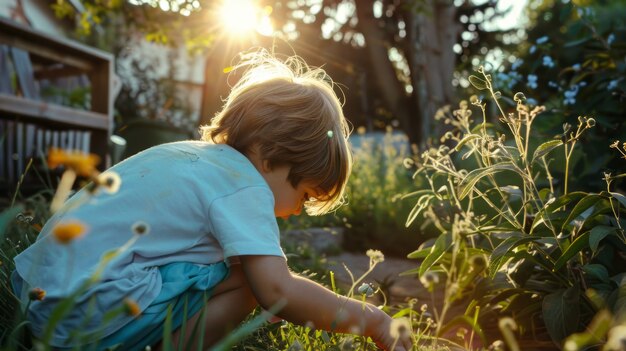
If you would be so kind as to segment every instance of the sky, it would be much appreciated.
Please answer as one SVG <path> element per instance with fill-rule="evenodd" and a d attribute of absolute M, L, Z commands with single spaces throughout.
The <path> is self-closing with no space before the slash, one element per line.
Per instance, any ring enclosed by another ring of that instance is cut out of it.
<path fill-rule="evenodd" d="M 494 22 L 495 27 L 501 29 L 509 29 L 513 27 L 518 27 L 523 24 L 524 19 L 523 11 L 526 6 L 528 2 L 527 0 L 499 0 L 497 4 L 497 9 L 503 10 L 509 7 L 512 7 L 511 11 L 505 16 L 501 18 Z M 486 29 L 489 29 L 489 26 L 486 26 Z"/>

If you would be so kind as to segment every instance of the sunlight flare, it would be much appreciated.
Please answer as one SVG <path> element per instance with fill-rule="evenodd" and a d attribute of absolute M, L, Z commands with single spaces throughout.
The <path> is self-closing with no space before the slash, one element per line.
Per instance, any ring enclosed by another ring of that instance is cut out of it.
<path fill-rule="evenodd" d="M 265 8 L 260 8 L 256 2 L 252 0 L 229 0 L 223 2 L 220 9 L 220 19 L 224 27 L 230 35 L 243 36 L 249 35 L 256 31 L 263 35 L 272 35 L 274 30 L 269 15 L 273 9 L 267 5 Z"/>

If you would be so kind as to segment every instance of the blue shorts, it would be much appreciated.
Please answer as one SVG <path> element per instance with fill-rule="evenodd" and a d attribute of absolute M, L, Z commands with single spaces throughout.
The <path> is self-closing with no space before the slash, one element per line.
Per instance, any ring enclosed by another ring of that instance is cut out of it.
<path fill-rule="evenodd" d="M 162 280 L 162 289 L 154 301 L 136 318 L 113 333 L 101 339 L 95 343 L 79 346 L 83 350 L 103 350 L 111 347 L 117 350 L 144 350 L 146 346 L 155 344 L 162 339 L 168 311 L 171 305 L 172 332 L 182 326 L 184 320 L 187 320 L 200 311 L 206 304 L 214 288 L 228 276 L 229 270 L 226 263 L 222 262 L 209 265 L 199 265 L 190 263 L 178 262 L 159 267 Z M 187 328 L 193 328 L 192 324 Z M 185 304 L 187 309 L 185 314 Z"/>

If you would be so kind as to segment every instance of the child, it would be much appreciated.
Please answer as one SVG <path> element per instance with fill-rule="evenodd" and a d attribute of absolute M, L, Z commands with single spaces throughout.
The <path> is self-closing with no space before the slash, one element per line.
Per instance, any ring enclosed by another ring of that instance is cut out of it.
<path fill-rule="evenodd" d="M 400 350 L 411 348 L 407 337 L 395 341 L 390 334 L 391 318 L 374 306 L 340 296 L 313 282 L 291 273 L 279 243 L 279 232 L 275 218 L 300 214 L 303 207 L 312 215 L 324 214 L 340 206 L 352 161 L 347 141 L 349 130 L 331 81 L 322 70 L 309 68 L 295 57 L 282 61 L 262 53 L 254 53 L 243 64 L 249 68 L 233 88 L 222 109 L 202 131 L 202 140 L 171 143 L 153 147 L 118 164 L 104 174 L 118 174 L 122 183 L 115 195 L 89 187 L 75 195 L 47 222 L 35 243 L 15 258 L 16 270 L 12 280 L 14 289 L 28 310 L 27 316 L 34 336 L 54 347 L 103 348 L 121 344 L 123 349 L 136 350 L 159 344 L 168 312 L 173 318 L 173 331 L 179 328 L 188 316 L 187 326 L 204 325 L 206 345 L 214 344 L 240 322 L 258 305 L 266 309 L 280 308 L 276 315 L 292 322 L 338 332 L 353 332 L 372 337 L 382 348 Z M 50 326 L 54 308 L 70 295 L 75 303 L 61 320 Z M 45 291 L 45 298 L 29 300 L 29 293 L 38 288 Z M 180 338 L 190 341 L 192 327 L 183 336 L 179 329 L 173 335 L 175 343 Z M 71 241 L 72 228 L 85 231 L 84 235 Z M 111 313 L 126 305 L 131 313 Z"/>

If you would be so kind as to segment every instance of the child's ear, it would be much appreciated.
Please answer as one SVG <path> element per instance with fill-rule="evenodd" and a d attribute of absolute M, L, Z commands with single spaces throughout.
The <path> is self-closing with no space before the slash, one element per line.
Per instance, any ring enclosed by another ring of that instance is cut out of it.
<path fill-rule="evenodd" d="M 261 164 L 262 170 L 264 172 L 270 172 L 272 169 L 270 161 L 268 159 L 264 159 Z"/>

